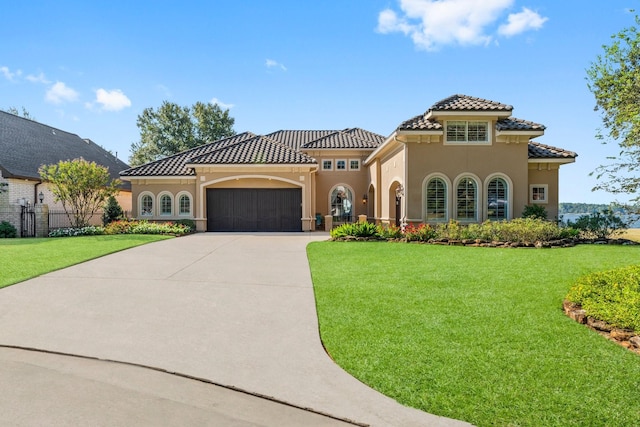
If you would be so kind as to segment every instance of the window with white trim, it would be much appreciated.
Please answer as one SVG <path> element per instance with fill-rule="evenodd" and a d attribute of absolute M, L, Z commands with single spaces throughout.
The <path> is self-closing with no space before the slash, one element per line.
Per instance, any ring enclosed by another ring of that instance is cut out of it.
<path fill-rule="evenodd" d="M 190 196 L 186 194 L 183 194 L 179 196 L 178 203 L 178 211 L 179 215 L 184 216 L 190 216 L 191 214 L 191 200 Z"/>
<path fill-rule="evenodd" d="M 446 121 L 446 141 L 449 143 L 475 143 L 484 144 L 489 143 L 489 122 L 485 121 Z"/>
<path fill-rule="evenodd" d="M 428 181 L 426 188 L 426 221 L 446 221 L 447 217 L 447 183 L 441 178 L 433 178 Z"/>
<path fill-rule="evenodd" d="M 360 160 L 358 159 L 350 159 L 349 162 L 349 170 L 355 171 L 359 171 L 360 169 Z"/>
<path fill-rule="evenodd" d="M 458 220 L 467 221 L 477 221 L 477 184 L 474 179 L 466 177 L 468 178 L 462 178 L 458 183 L 456 191 L 457 200 L 456 213 Z"/>
<path fill-rule="evenodd" d="M 140 202 L 140 215 L 143 216 L 153 216 L 153 198 L 150 194 L 146 194 L 141 197 Z"/>
<path fill-rule="evenodd" d="M 530 186 L 530 203 L 548 203 L 548 185 L 545 184 L 541 185 L 535 184 Z"/>
<path fill-rule="evenodd" d="M 333 170 L 333 160 L 331 159 L 323 159 L 322 162 L 322 170 L 330 171 Z"/>
<path fill-rule="evenodd" d="M 498 177 L 490 180 L 487 189 L 487 219 L 492 220 L 504 220 L 508 219 L 508 185 L 504 179 Z"/>
<path fill-rule="evenodd" d="M 172 199 L 170 195 L 168 194 L 163 194 L 160 198 L 160 215 L 165 216 L 171 216 L 172 214 Z"/>
<path fill-rule="evenodd" d="M 343 159 L 340 159 L 336 160 L 336 170 L 347 170 L 347 161 Z"/>

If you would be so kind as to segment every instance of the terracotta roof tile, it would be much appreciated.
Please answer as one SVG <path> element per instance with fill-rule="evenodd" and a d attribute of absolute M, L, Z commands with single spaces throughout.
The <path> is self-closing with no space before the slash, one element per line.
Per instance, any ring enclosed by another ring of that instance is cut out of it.
<path fill-rule="evenodd" d="M 528 156 L 530 159 L 539 158 L 576 158 L 578 155 L 574 152 L 555 147 L 542 144 L 531 140 L 528 144 Z"/>

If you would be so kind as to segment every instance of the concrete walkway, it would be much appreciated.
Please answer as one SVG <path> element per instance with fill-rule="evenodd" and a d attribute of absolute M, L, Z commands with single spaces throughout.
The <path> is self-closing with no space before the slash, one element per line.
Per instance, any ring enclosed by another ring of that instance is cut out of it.
<path fill-rule="evenodd" d="M 431 415 L 403 406 L 365 386 L 335 365 L 325 353 L 319 339 L 314 297 L 305 249 L 310 241 L 327 239 L 327 234 L 199 234 L 145 245 L 55 272 L 0 290 L 0 345 L 31 348 L 146 366 L 201 379 L 358 424 L 377 426 L 461 426 L 470 424 Z M 95 381 L 87 372 L 113 371 L 118 387 L 148 396 L 153 391 L 128 371 L 137 371 L 142 378 L 144 368 L 117 366 L 103 362 L 73 360 L 64 363 L 69 376 L 75 375 L 70 365 L 89 363 L 81 379 Z M 163 390 L 185 386 L 182 381 L 193 383 L 193 391 L 175 405 L 186 414 L 192 402 L 207 407 L 206 393 L 197 391 L 213 385 L 176 377 L 182 385 L 171 385 L 171 380 L 155 389 Z M 222 425 L 285 425 L 265 418 L 260 423 L 226 418 Z M 18 371 L 26 367 L 18 363 L 20 350 L 3 349 L 0 357 L 13 362 Z M 46 364 L 67 356 L 50 355 L 51 360 L 27 364 L 61 373 L 60 369 Z M 166 415 L 147 425 L 187 425 Z M 335 419 L 308 420 L 301 425 L 338 425 Z M 109 410 L 110 401 L 95 399 L 96 410 Z M 19 382 L 21 375 L 11 376 L 0 370 L 3 384 L 6 375 Z M 164 391 L 152 396 L 166 402 Z M 7 414 L 4 402 L 0 399 L 0 413 Z M 154 377 L 172 377 L 165 373 L 153 372 Z M 236 411 L 241 403 L 231 404 L 229 411 Z"/>

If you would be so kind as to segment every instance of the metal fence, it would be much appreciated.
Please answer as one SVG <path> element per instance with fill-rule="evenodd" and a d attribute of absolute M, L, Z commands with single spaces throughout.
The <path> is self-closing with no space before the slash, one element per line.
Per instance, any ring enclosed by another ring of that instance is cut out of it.
<path fill-rule="evenodd" d="M 72 227 L 73 214 L 68 215 L 64 210 L 49 210 L 48 225 L 49 232 L 56 229 Z M 103 211 L 96 211 L 89 219 L 89 225 L 98 226 L 102 226 L 102 219 Z M 130 218 L 130 212 L 125 210 L 124 214 L 125 218 Z M 71 216 L 71 219 L 68 217 Z"/>

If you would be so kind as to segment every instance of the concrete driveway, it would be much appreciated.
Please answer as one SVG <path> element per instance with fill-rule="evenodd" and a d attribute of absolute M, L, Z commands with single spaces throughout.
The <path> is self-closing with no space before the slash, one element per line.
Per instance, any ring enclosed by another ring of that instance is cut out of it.
<path fill-rule="evenodd" d="M 141 246 L 52 273 L 0 290 L 0 346 L 0 357 L 16 369 L 0 371 L 6 389 L 8 381 L 21 382 L 22 370 L 29 379 L 38 378 L 38 372 L 52 376 L 51 383 L 78 380 L 85 386 L 98 384 L 109 389 L 108 398 L 89 399 L 97 413 L 106 416 L 117 406 L 146 425 L 341 425 L 336 419 L 372 426 L 458 426 L 470 424 L 431 415 L 403 406 L 367 387 L 335 365 L 324 351 L 319 338 L 314 297 L 305 249 L 309 242 L 328 238 L 325 233 L 271 234 L 215 234 L 203 233 Z M 216 397 L 212 383 L 273 400 L 259 401 L 271 409 L 262 409 L 274 417 L 268 418 L 255 409 L 258 422 L 245 415 L 252 407 L 248 400 Z M 173 402 L 175 411 L 128 403 L 127 392 L 147 402 Z M 197 421 L 184 423 L 190 418 L 168 416 L 145 418 L 135 410 L 158 414 L 188 414 L 197 405 Z M 80 359 L 61 355 L 26 352 L 24 348 L 41 350 L 131 364 L 136 366 Z M 331 415 L 299 422 L 297 408 L 310 410 L 309 416 Z M 7 400 L 0 399 L 0 413 L 9 415 Z M 220 424 L 211 423 L 212 412 L 221 415 Z M 97 415 L 94 420 L 103 420 L 105 425 L 126 425 L 117 422 L 111 423 Z M 17 411 L 15 420 L 28 420 L 23 412 Z M 179 400 L 169 390 L 182 389 Z M 73 416 L 77 408 L 67 408 L 66 414 Z M 273 401 L 287 403 L 272 409 Z M 65 425 L 68 420 L 62 416 L 58 425 Z M 284 424 L 285 419 L 295 420 L 290 424 Z M 161 371 L 183 375 L 178 377 Z M 144 380 L 151 373 L 154 379 Z"/>

